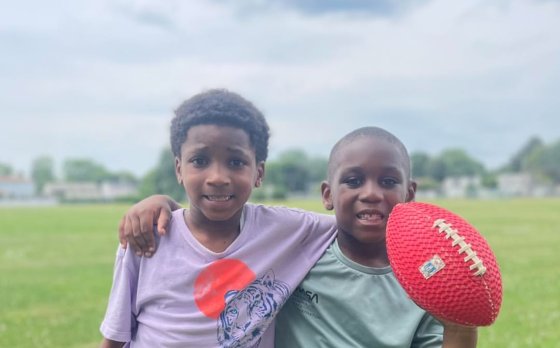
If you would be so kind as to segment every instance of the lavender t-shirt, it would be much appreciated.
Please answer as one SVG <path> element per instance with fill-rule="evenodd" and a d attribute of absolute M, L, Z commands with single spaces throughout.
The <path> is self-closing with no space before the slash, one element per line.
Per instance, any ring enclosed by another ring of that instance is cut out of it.
<path fill-rule="evenodd" d="M 335 235 L 334 216 L 316 214 L 288 208 L 246 204 L 244 211 L 244 223 L 238 237 L 224 252 L 216 253 L 207 249 L 194 238 L 185 223 L 182 209 L 173 212 L 169 233 L 158 241 L 158 252 L 150 259 L 137 257 L 132 251 L 119 248 L 115 264 L 113 284 L 105 317 L 100 329 L 105 338 L 117 341 L 128 342 L 127 347 L 260 347 L 274 347 L 274 318 L 295 288 L 323 253 Z"/>

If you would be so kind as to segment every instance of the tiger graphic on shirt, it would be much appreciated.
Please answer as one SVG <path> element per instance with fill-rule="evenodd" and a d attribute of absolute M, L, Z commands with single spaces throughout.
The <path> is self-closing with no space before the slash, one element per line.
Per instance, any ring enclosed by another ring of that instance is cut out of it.
<path fill-rule="evenodd" d="M 287 284 L 276 279 L 272 270 L 268 270 L 264 275 L 254 281 L 241 291 L 236 290 L 228 291 L 225 296 L 226 304 L 218 319 L 218 330 L 217 334 L 218 340 L 222 347 L 233 348 L 252 348 L 257 347 L 263 334 L 289 296 L 289 288 Z"/>

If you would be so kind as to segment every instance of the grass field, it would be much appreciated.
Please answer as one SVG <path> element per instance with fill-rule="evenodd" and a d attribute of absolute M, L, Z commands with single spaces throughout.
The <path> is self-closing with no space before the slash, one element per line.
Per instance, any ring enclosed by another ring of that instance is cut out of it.
<path fill-rule="evenodd" d="M 111 283 L 112 269 L 117 243 L 116 233 L 118 220 L 128 207 L 99 205 L 95 206 L 69 206 L 34 208 L 0 208 L 0 347 L 97 347 L 101 338 L 98 329 L 104 312 Z M 560 243 L 560 199 L 540 200 L 523 199 L 491 201 L 436 201 L 440 204 L 462 215 L 479 228 L 494 249 L 501 267 L 504 285 L 504 301 L 499 318 L 494 325 L 480 330 L 479 347 L 558 347 L 560 339 L 560 263 L 557 250 Z M 322 211 L 318 202 L 294 202 L 283 204 Z"/>

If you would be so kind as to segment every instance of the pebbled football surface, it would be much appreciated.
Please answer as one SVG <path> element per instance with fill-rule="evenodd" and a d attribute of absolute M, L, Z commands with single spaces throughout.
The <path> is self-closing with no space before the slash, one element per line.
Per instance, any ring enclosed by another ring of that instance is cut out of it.
<path fill-rule="evenodd" d="M 471 326 L 489 326 L 496 320 L 502 303 L 502 283 L 499 268 L 494 254 L 486 240 L 471 224 L 459 216 L 443 208 L 429 203 L 411 202 L 395 205 L 387 221 L 386 240 L 389 260 L 397 279 L 410 297 L 416 304 L 436 317 L 460 324 Z"/>

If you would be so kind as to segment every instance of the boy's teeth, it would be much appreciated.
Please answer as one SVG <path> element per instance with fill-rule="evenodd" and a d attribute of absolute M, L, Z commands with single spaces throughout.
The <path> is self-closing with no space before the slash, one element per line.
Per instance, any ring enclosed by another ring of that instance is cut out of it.
<path fill-rule="evenodd" d="M 362 213 L 357 215 L 359 219 L 363 219 L 365 220 L 370 219 L 377 216 L 378 217 L 380 217 L 379 214 L 367 213 Z"/>
<path fill-rule="evenodd" d="M 231 195 L 224 196 L 210 195 L 208 196 L 207 196 L 209 200 L 216 201 L 228 201 L 231 197 Z"/>

